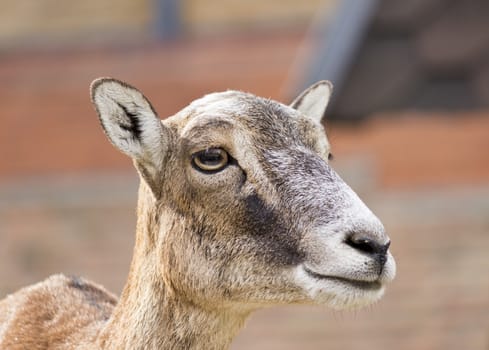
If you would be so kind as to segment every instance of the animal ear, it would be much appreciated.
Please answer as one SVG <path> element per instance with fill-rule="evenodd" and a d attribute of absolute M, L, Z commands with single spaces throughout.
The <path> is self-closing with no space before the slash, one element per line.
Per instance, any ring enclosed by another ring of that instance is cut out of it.
<path fill-rule="evenodd" d="M 168 146 L 168 131 L 165 129 L 150 103 L 140 91 L 124 82 L 109 78 L 99 78 L 92 82 L 90 89 L 92 102 L 95 107 L 104 130 L 112 144 L 125 154 L 132 158 L 140 174 L 150 187 L 155 195 L 159 197 L 158 187 L 160 173 Z"/>
<path fill-rule="evenodd" d="M 333 89 L 332 83 L 328 81 L 319 81 L 308 88 L 304 91 L 292 102 L 290 106 L 305 115 L 313 119 L 318 122 L 320 122 L 324 115 Z"/>

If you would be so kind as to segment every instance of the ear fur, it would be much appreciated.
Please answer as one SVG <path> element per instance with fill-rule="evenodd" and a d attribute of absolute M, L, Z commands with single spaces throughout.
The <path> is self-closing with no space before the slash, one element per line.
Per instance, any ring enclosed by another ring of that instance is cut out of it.
<path fill-rule="evenodd" d="M 333 89 L 333 86 L 331 82 L 324 80 L 325 81 L 320 81 L 314 84 L 301 93 L 291 104 L 290 106 L 295 109 L 318 122 L 320 122 L 324 115 Z"/>
<path fill-rule="evenodd" d="M 92 82 L 90 89 L 92 103 L 95 107 L 104 130 L 111 143 L 124 153 L 133 159 L 140 174 L 150 187 L 155 195 L 159 197 L 157 184 L 167 149 L 167 140 L 163 126 L 150 103 L 140 91 L 124 82 L 110 78 L 99 78 Z"/>

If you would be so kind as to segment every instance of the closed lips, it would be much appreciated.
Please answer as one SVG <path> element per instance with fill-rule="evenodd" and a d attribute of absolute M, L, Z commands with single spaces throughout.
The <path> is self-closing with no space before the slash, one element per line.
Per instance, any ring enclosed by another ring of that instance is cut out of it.
<path fill-rule="evenodd" d="M 304 266 L 304 271 L 312 277 L 322 280 L 328 280 L 333 281 L 352 286 L 359 289 L 370 290 L 377 290 L 382 287 L 382 283 L 377 280 L 371 281 L 367 281 L 351 279 L 342 277 L 325 275 L 315 272 L 308 268 L 309 267 Z"/>

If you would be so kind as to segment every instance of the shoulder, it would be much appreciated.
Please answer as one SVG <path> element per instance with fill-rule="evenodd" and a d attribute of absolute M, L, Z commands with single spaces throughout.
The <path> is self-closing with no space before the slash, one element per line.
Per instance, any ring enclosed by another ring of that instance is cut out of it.
<path fill-rule="evenodd" d="M 77 333 L 86 332 L 94 332 L 108 320 L 117 301 L 116 297 L 101 286 L 94 283 L 78 277 L 70 277 L 63 275 L 54 275 L 41 282 L 22 289 L 0 301 L 0 348 L 17 349 L 44 349 L 63 339 L 77 338 Z"/>

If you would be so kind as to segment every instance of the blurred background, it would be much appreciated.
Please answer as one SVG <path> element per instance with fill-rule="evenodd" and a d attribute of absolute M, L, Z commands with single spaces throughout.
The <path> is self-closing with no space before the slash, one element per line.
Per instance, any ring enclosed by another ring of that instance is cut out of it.
<path fill-rule="evenodd" d="M 86 276 L 119 293 L 128 272 L 134 237 L 137 177 L 130 161 L 114 149 L 105 138 L 89 99 L 88 86 L 98 76 L 110 76 L 125 80 L 143 90 L 163 119 L 205 93 L 228 89 L 240 89 L 288 103 L 301 90 L 319 79 L 332 79 L 335 88 L 326 123 L 335 158 L 332 164 L 383 221 L 393 241 L 392 248 L 398 264 L 398 276 L 380 303 L 363 311 L 335 312 L 318 307 L 286 307 L 267 309 L 254 315 L 231 349 L 249 349 L 489 349 L 489 3 L 484 0 L 180 0 L 88 0 L 82 1 L 40 0 L 0 0 L 0 297 L 57 272 Z"/>

